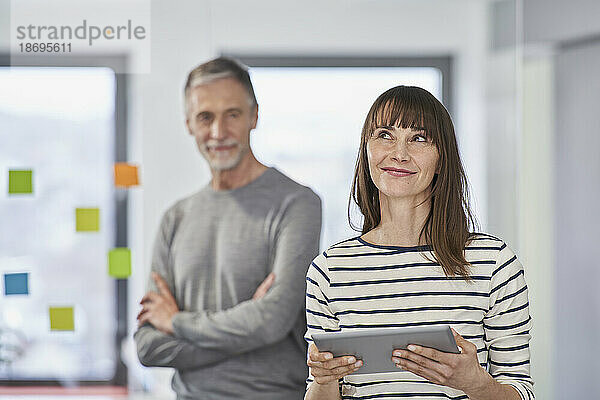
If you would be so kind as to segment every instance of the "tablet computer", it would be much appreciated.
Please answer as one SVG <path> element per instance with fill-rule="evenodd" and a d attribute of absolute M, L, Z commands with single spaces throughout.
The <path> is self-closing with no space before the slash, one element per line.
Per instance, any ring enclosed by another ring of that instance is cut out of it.
<path fill-rule="evenodd" d="M 335 357 L 351 355 L 363 361 L 363 366 L 352 374 L 362 374 L 396 372 L 401 371 L 391 360 L 393 349 L 405 349 L 409 344 L 413 344 L 436 349 L 440 351 L 456 354 L 460 353 L 451 330 L 449 326 L 435 326 L 433 327 L 383 328 L 344 332 L 313 333 L 312 338 L 320 352 L 331 352 Z"/>

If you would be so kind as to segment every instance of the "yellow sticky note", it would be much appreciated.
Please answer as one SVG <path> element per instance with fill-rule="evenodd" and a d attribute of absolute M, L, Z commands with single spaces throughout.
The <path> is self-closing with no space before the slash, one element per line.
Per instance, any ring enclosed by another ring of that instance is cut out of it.
<path fill-rule="evenodd" d="M 32 177 L 33 173 L 32 170 L 9 170 L 9 181 L 8 194 L 33 194 L 33 189 Z"/>
<path fill-rule="evenodd" d="M 91 231 L 99 231 L 99 208 L 76 208 L 76 231 L 80 232 Z"/>
<path fill-rule="evenodd" d="M 126 187 L 135 186 L 139 185 L 138 172 L 138 166 L 126 163 L 115 163 L 114 168 L 115 186 L 122 187 Z"/>
<path fill-rule="evenodd" d="M 109 275 L 116 278 L 128 278 L 131 274 L 131 252 L 129 248 L 116 248 L 109 251 L 108 257 L 109 271 Z"/>
<path fill-rule="evenodd" d="M 49 307 L 50 327 L 51 331 L 74 331 L 74 312 L 73 307 Z"/>

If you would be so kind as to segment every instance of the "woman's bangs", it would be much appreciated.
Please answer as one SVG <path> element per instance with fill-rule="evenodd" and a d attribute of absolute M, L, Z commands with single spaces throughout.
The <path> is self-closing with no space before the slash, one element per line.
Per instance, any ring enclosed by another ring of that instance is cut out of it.
<path fill-rule="evenodd" d="M 435 114 L 426 108 L 420 99 L 402 99 L 396 96 L 387 99 L 382 99 L 381 103 L 377 105 L 371 121 L 371 133 L 376 129 L 380 127 L 393 126 L 405 129 L 424 130 L 428 136 L 435 142 L 437 138 L 436 131 Z"/>

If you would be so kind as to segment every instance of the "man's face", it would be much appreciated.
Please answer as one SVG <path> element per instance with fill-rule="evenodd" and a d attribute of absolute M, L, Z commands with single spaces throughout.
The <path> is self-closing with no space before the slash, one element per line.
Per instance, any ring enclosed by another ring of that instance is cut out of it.
<path fill-rule="evenodd" d="M 249 135 L 251 130 L 256 127 L 258 109 L 252 105 L 247 92 L 239 82 L 232 78 L 223 78 L 192 88 L 189 93 L 186 124 L 190 134 L 194 136 L 199 150 L 208 162 L 212 170 L 221 171 L 235 169 L 245 157 L 250 157 Z"/>

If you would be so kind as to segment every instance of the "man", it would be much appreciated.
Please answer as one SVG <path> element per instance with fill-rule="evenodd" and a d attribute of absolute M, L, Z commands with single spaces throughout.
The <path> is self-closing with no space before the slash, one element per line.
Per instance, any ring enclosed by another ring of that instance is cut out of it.
<path fill-rule="evenodd" d="M 243 66 L 231 59 L 219 58 L 196 67 L 189 75 L 185 87 L 186 124 L 200 151 L 209 164 L 212 176 L 211 182 L 197 193 L 176 203 L 164 215 L 155 245 L 151 269 L 150 289 L 141 302 L 143 307 L 138 316 L 139 328 L 135 335 L 139 359 L 145 366 L 163 366 L 176 368 L 172 385 L 179 399 L 303 399 L 306 373 L 306 350 L 303 337 L 306 328 L 303 307 L 305 295 L 305 277 L 308 266 L 317 253 L 321 226 L 321 205 L 319 197 L 307 187 L 301 186 L 274 168 L 269 168 L 257 161 L 249 144 L 250 131 L 257 127 L 258 107 L 248 72 Z"/>

